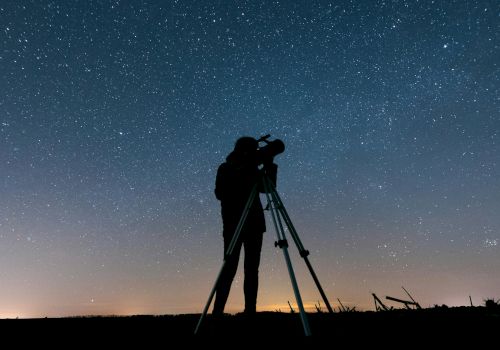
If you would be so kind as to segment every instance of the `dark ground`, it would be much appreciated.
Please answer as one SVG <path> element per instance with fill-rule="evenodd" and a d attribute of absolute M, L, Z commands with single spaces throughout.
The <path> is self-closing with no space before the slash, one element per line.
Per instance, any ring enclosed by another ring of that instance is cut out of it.
<path fill-rule="evenodd" d="M 415 341 L 431 343 L 462 339 L 466 342 L 495 338 L 497 346 L 500 333 L 500 308 L 491 309 L 484 307 L 466 307 L 446 308 L 438 307 L 419 310 L 396 310 L 380 312 L 349 312 L 329 314 L 325 313 L 309 313 L 308 317 L 313 337 L 329 344 L 350 343 L 390 344 L 398 339 L 408 346 Z M 0 321 L 0 328 L 4 335 L 23 334 L 19 339 L 30 341 L 39 339 L 46 344 L 50 344 L 52 340 L 70 339 L 71 344 L 106 343 L 130 345 L 139 344 L 143 347 L 150 345 L 179 343 L 193 340 L 194 330 L 199 318 L 199 314 L 193 315 L 159 316 L 100 317 L 86 317 L 4 320 Z M 266 340 L 288 343 L 302 339 L 304 334 L 299 314 L 266 312 L 259 313 L 252 319 L 239 315 L 225 316 L 217 320 L 208 315 L 201 327 L 198 339 L 209 337 L 221 338 L 229 334 L 230 339 L 247 340 L 253 343 Z"/>

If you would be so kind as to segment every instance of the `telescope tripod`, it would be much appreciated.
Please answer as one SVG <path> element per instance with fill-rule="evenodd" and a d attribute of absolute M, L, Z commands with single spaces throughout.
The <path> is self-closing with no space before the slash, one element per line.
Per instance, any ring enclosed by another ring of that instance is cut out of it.
<path fill-rule="evenodd" d="M 197 324 L 194 334 L 197 334 L 202 323 L 207 313 L 213 298 L 216 292 L 219 280 L 226 264 L 226 257 L 231 256 L 236 245 L 250 210 L 254 201 L 259 194 L 259 181 L 260 181 L 268 202 L 266 209 L 270 211 L 272 219 L 277 235 L 277 241 L 275 241 L 275 246 L 280 248 L 283 252 L 297 304 L 299 309 L 304 332 L 307 337 L 311 335 L 308 319 L 306 315 L 288 250 L 288 242 L 285 235 L 284 222 L 288 230 L 299 251 L 300 255 L 304 260 L 323 300 L 329 312 L 333 314 L 333 310 L 323 290 L 315 272 L 308 258 L 309 252 L 305 249 L 277 192 L 274 184 L 266 173 L 265 168 L 260 170 L 260 178 L 253 187 L 243 211 L 235 232 L 227 250 L 223 263 L 204 309 Z"/>

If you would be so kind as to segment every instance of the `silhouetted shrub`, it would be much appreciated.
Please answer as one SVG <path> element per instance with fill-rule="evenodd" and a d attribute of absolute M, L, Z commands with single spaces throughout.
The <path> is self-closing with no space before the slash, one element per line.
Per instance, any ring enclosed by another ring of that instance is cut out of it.
<path fill-rule="evenodd" d="M 500 309 L 500 301 L 496 301 L 493 299 L 486 299 L 485 302 L 485 307 L 488 309 L 495 310 Z"/>

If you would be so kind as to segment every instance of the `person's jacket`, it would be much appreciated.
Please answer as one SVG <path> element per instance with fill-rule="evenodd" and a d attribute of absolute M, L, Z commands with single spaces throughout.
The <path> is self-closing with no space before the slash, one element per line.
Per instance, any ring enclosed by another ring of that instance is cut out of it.
<path fill-rule="evenodd" d="M 257 182 L 259 192 L 264 192 L 261 184 L 258 166 L 256 161 L 251 157 L 240 154 L 236 152 L 232 152 L 226 159 L 226 162 L 220 165 L 217 172 L 215 191 L 216 198 L 221 201 L 221 207 L 224 230 L 224 235 L 233 235 L 254 186 Z M 264 232 L 266 229 L 264 215 L 260 197 L 257 195 L 252 205 L 244 226 L 244 231 Z M 269 164 L 265 166 L 272 181 L 276 182 L 277 164 Z"/>

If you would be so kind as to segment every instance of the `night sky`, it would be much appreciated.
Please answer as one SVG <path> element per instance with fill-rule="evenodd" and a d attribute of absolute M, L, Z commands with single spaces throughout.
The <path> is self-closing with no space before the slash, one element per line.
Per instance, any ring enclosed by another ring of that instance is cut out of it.
<path fill-rule="evenodd" d="M 109 314 L 172 314 L 201 312 L 223 260 L 220 206 L 213 193 L 216 171 L 241 135 L 258 137 L 267 133 L 286 142 L 286 151 L 274 159 L 279 166 L 278 189 L 328 297 L 336 308 L 338 301 L 361 310 L 374 310 L 371 292 L 406 299 L 403 285 L 422 306 L 455 305 L 483 304 L 486 298 L 500 299 L 500 8 L 497 1 L 86 1 L 7 0 L 0 2 L 0 318 Z M 287 301 L 295 303 L 282 252 L 273 246 L 276 235 L 269 216 L 262 253 L 258 310 L 288 310 Z M 305 304 L 311 309 L 321 298 L 294 245 L 289 249 Z M 242 273 L 238 271 L 226 311 L 243 311 Z"/>

